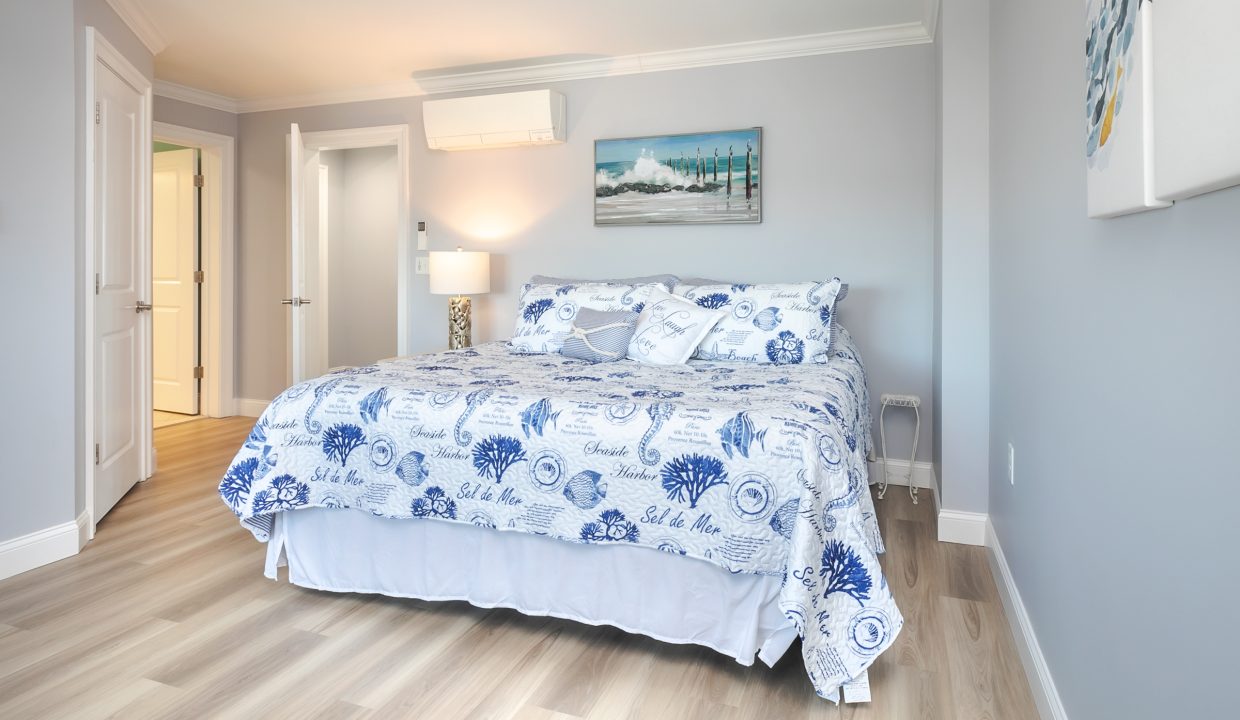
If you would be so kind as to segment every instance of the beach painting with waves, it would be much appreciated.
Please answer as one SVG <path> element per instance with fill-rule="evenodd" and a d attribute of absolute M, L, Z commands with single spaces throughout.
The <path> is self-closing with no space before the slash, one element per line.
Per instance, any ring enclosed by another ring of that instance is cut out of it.
<path fill-rule="evenodd" d="M 595 145 L 595 225 L 644 225 L 706 223 L 756 223 L 761 221 L 761 127 L 738 130 L 631 138 L 597 140 Z"/>

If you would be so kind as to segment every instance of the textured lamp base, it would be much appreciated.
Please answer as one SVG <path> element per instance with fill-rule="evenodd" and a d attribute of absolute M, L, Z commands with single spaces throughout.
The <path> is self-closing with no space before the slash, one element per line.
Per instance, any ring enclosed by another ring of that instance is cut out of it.
<path fill-rule="evenodd" d="M 469 296 L 449 297 L 449 326 L 448 349 L 453 350 L 472 347 L 471 330 L 471 305 Z"/>

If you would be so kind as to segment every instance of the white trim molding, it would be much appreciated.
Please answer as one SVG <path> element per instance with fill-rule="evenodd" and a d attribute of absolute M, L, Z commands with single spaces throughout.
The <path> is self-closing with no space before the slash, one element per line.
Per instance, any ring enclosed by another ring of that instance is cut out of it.
<path fill-rule="evenodd" d="M 157 81 L 155 94 L 233 113 L 245 113 L 498 88 L 544 83 L 686 69 L 932 43 L 932 27 L 921 21 L 891 25 L 621 56 L 425 76 L 384 84 L 289 96 L 237 99 L 165 81 Z M 937 18 L 937 0 L 930 0 L 927 18 Z"/>
<path fill-rule="evenodd" d="M 238 416 L 251 417 L 260 417 L 270 403 L 267 401 L 243 398 L 235 398 L 235 411 Z"/>
<path fill-rule="evenodd" d="M 107 0 L 107 3 L 153 55 L 158 55 L 169 45 L 151 17 L 136 0 Z"/>
<path fill-rule="evenodd" d="M 234 396 L 233 312 L 235 279 L 234 209 L 236 177 L 235 140 L 229 136 L 158 122 L 152 124 L 155 139 L 201 150 L 204 181 L 201 215 L 201 269 L 206 274 L 203 286 L 201 335 L 205 373 L 202 389 L 203 413 L 209 417 L 226 417 L 234 414 L 233 402 Z"/>
<path fill-rule="evenodd" d="M 239 101 L 233 98 L 163 80 L 157 79 L 154 84 L 154 91 L 157 96 L 189 103 L 235 114 L 241 112 Z"/>
<path fill-rule="evenodd" d="M 1029 684 L 1041 717 L 1050 720 L 1069 720 L 1037 638 L 1034 629 L 1015 582 L 992 524 L 988 519 L 985 524 L 985 536 L 991 568 L 1007 618 L 1025 670 Z"/>
<path fill-rule="evenodd" d="M 86 542 L 89 532 L 89 516 L 84 510 L 75 520 L 59 524 L 18 537 L 0 543 L 0 580 L 10 577 L 77 554 Z"/>
<path fill-rule="evenodd" d="M 948 542 L 979 546 L 985 545 L 988 515 L 984 513 L 961 511 L 946 509 L 938 509 L 938 530 L 937 534 L 939 542 Z"/>

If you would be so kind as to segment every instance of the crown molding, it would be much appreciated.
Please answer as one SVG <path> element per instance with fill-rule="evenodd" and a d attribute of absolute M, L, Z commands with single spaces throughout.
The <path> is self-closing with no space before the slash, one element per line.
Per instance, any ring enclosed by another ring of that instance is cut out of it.
<path fill-rule="evenodd" d="M 235 114 L 242 112 L 240 108 L 240 100 L 207 91 L 197 89 L 164 80 L 156 80 L 153 87 L 153 92 L 157 96 L 189 103 Z"/>
<path fill-rule="evenodd" d="M 926 24 L 914 22 L 903 24 L 623 56 L 432 76 L 387 84 L 289 96 L 248 99 L 235 99 L 163 81 L 156 81 L 155 94 L 236 113 L 246 113 L 499 88 L 542 83 L 618 76 L 866 50 L 931 43 L 933 39 Z"/>
<path fill-rule="evenodd" d="M 923 24 L 924 24 L 928 37 L 933 41 L 937 41 L 937 29 L 940 17 L 941 9 L 941 0 L 927 0 L 926 5 L 926 13 Z"/>
<path fill-rule="evenodd" d="M 169 45 L 152 19 L 136 0 L 107 0 L 108 4 L 154 56 L 158 55 Z"/>

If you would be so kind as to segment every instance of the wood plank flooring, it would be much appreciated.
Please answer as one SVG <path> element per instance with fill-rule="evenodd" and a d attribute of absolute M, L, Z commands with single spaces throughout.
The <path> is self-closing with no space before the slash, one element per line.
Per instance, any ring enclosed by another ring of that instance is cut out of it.
<path fill-rule="evenodd" d="M 871 668 L 872 703 L 837 707 L 814 696 L 795 645 L 775 668 L 746 667 L 704 648 L 664 644 L 617 630 L 470 606 L 306 590 L 262 577 L 264 550 L 219 502 L 215 485 L 253 423 L 247 418 L 193 421 L 156 431 L 159 473 L 133 489 L 99 525 L 96 538 L 74 557 L 0 582 L 0 718 L 503 718 L 531 720 L 590 718 L 690 718 L 1036 719 L 1036 713 L 982 548 L 936 543 L 932 502 L 914 506 L 901 491 L 876 504 L 889 551 L 882 563 L 907 623 L 897 643 Z"/>

